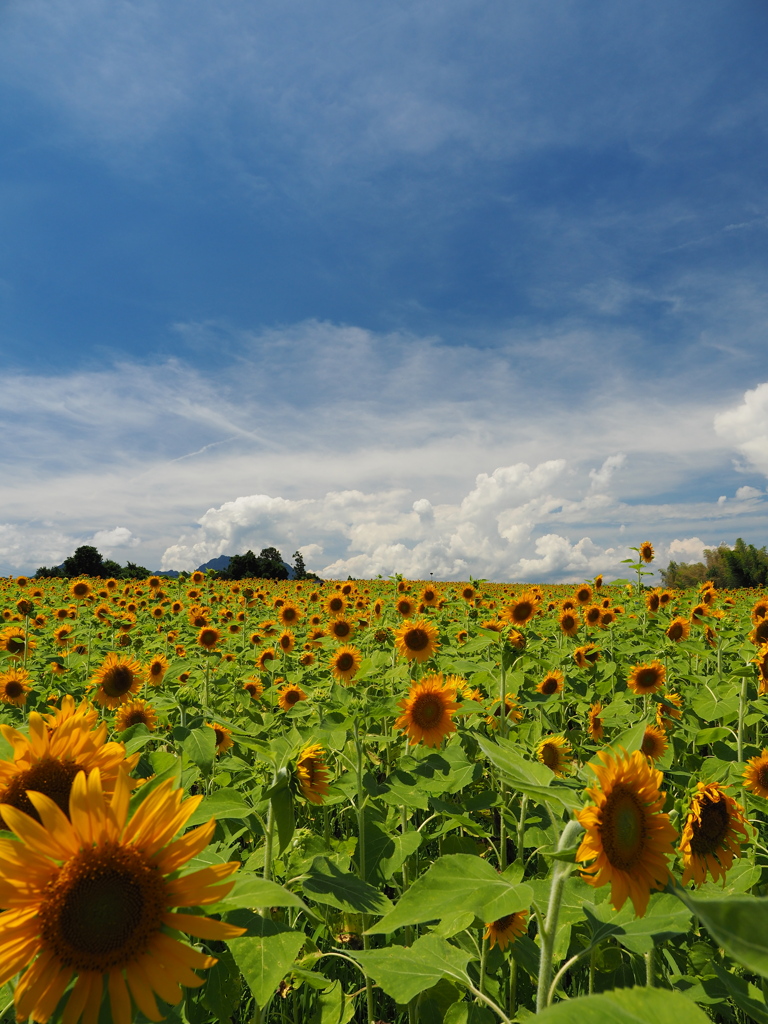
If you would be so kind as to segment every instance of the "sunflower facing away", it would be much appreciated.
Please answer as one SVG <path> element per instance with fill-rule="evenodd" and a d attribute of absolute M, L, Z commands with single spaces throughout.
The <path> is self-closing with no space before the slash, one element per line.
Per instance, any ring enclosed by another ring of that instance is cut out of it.
<path fill-rule="evenodd" d="M 303 796 L 312 803 L 321 805 L 328 792 L 328 770 L 324 760 L 324 748 L 319 744 L 312 744 L 303 749 L 297 761 L 296 770 L 299 783 Z"/>
<path fill-rule="evenodd" d="M 493 949 L 496 945 L 503 951 L 512 943 L 527 931 L 527 924 L 528 910 L 523 910 L 505 916 L 495 921 L 486 924 L 484 938 L 489 938 L 489 948 Z"/>
<path fill-rule="evenodd" d="M 2 805 L 4 819 L 21 842 L 0 840 L 0 931 L 0 985 L 24 969 L 15 991 L 16 1016 L 46 1023 L 72 980 L 76 979 L 63 1012 L 68 1024 L 97 1024 L 106 978 L 113 1024 L 131 1024 L 137 1009 L 152 1020 L 162 1019 L 154 995 L 175 1006 L 184 997 L 181 987 L 203 984 L 192 969 L 211 967 L 216 959 L 200 954 L 168 932 L 184 932 L 200 938 L 225 940 L 242 934 L 242 929 L 204 917 L 172 912 L 174 907 L 191 907 L 216 902 L 229 892 L 232 882 L 224 882 L 239 866 L 236 862 L 209 866 L 181 877 L 171 877 L 210 842 L 215 822 L 210 822 L 173 841 L 203 797 L 193 797 L 182 804 L 182 793 L 168 781 L 152 791 L 128 821 L 129 784 L 125 773 L 119 774 L 111 799 L 104 795 L 98 769 L 87 778 L 81 771 L 73 783 L 70 807 L 71 822 L 53 800 L 33 791 L 29 794 L 43 827 L 12 806 Z"/>
<path fill-rule="evenodd" d="M 706 784 L 698 782 L 696 793 L 693 797 L 683 831 L 680 844 L 684 867 L 682 882 L 685 886 L 692 878 L 697 886 L 705 882 L 708 870 L 714 881 L 723 878 L 732 865 L 734 857 L 741 856 L 741 844 L 748 841 L 743 808 L 716 782 Z"/>
<path fill-rule="evenodd" d="M 395 646 L 398 653 L 411 660 L 421 663 L 429 659 L 436 651 L 439 646 L 436 626 L 423 619 L 412 622 L 404 622 L 395 632 Z"/>
<path fill-rule="evenodd" d="M 672 842 L 678 835 L 663 808 L 666 795 L 658 790 L 663 774 L 651 767 L 641 750 L 628 754 L 623 751 L 616 755 L 602 750 L 598 755 L 601 764 L 589 764 L 597 776 L 598 784 L 586 792 L 594 803 L 575 815 L 587 832 L 576 854 L 576 861 L 588 864 L 581 875 L 594 888 L 611 883 L 611 903 L 619 911 L 628 897 L 632 901 L 636 916 L 645 915 L 651 891 L 664 889 L 670 875 L 666 859 L 674 853 Z"/>
<path fill-rule="evenodd" d="M 90 688 L 94 690 L 92 698 L 96 703 L 111 710 L 132 699 L 132 695 L 138 692 L 144 681 L 144 673 L 139 662 L 129 657 L 122 657 L 114 653 L 109 653 L 102 664 L 91 679 Z"/>
<path fill-rule="evenodd" d="M 411 743 L 422 743 L 431 747 L 439 746 L 443 738 L 456 730 L 452 717 L 457 708 L 455 685 L 444 682 L 442 674 L 425 676 L 421 681 L 411 687 L 408 697 L 398 702 L 404 713 L 395 722 L 395 727 L 406 732 Z"/>

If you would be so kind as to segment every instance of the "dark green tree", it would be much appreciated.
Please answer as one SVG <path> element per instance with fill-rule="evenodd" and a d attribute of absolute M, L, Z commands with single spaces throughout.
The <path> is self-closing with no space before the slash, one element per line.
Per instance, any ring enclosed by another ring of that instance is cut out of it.
<path fill-rule="evenodd" d="M 103 555 L 93 545 L 80 545 L 73 554 L 64 560 L 61 568 L 63 577 L 71 578 L 83 575 L 94 577 L 105 577 L 111 574 L 105 571 Z"/>
<path fill-rule="evenodd" d="M 256 560 L 257 567 L 257 571 L 255 575 L 259 578 L 275 580 L 286 580 L 289 576 L 289 569 L 286 565 L 280 552 L 274 547 L 263 548 Z"/>
<path fill-rule="evenodd" d="M 129 579 L 142 580 L 147 578 L 152 574 L 150 570 L 144 567 L 128 561 L 125 568 L 119 570 L 120 577 L 124 579 Z"/>
<path fill-rule="evenodd" d="M 293 553 L 293 575 L 296 580 L 306 579 L 308 575 L 302 554 L 298 550 Z"/>
<path fill-rule="evenodd" d="M 258 568 L 256 556 L 251 549 L 244 554 L 233 555 L 226 570 L 222 574 L 223 577 L 233 580 L 239 580 L 247 578 L 255 578 L 258 574 Z"/>
<path fill-rule="evenodd" d="M 730 588 L 753 588 L 765 586 L 768 581 L 768 553 L 765 547 L 758 549 L 752 544 L 747 545 L 742 539 L 738 538 L 733 549 L 725 548 L 721 549 L 723 562 L 725 566 L 726 586 Z"/>

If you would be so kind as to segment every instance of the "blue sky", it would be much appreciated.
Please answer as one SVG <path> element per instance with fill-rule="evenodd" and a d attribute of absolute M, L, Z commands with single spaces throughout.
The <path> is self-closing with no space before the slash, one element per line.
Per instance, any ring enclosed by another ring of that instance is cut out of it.
<path fill-rule="evenodd" d="M 768 414 L 766 351 L 768 8 L 759 0 L 720 5 L 476 0 L 312 3 L 308 0 L 220 1 L 10 0 L 0 11 L 0 413 L 3 432 L 0 572 L 16 573 L 61 560 L 82 542 L 153 568 L 191 568 L 215 555 L 275 544 L 287 555 L 298 547 L 321 576 L 404 574 L 553 581 L 619 573 L 629 546 L 650 538 L 661 562 L 698 558 L 703 547 L 743 538 L 765 545 Z"/>

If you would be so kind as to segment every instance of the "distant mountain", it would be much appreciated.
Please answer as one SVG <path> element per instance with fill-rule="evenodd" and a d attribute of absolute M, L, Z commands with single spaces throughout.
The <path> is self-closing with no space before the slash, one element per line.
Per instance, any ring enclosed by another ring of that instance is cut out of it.
<path fill-rule="evenodd" d="M 227 569 L 231 560 L 231 556 L 225 555 L 221 555 L 206 562 L 198 567 L 198 571 L 204 572 L 211 569 L 222 571 Z"/>

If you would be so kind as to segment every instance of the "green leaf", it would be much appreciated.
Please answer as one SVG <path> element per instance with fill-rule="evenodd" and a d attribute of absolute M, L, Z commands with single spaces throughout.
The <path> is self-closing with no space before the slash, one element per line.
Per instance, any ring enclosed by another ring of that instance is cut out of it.
<path fill-rule="evenodd" d="M 313 1024 L 348 1024 L 354 1013 L 354 1000 L 346 997 L 340 981 L 336 980 L 327 988 L 320 992 Z"/>
<path fill-rule="evenodd" d="M 295 821 L 293 800 L 289 787 L 286 785 L 273 787 L 270 797 L 274 821 L 277 828 L 278 842 L 278 853 L 282 853 L 288 846 L 294 834 L 295 828 Z"/>
<path fill-rule="evenodd" d="M 493 921 L 503 916 L 529 907 L 533 894 L 529 886 L 512 884 L 489 864 L 477 856 L 465 854 L 454 854 L 441 857 L 406 891 L 394 909 L 368 933 L 388 933 L 405 926 L 440 919 L 463 912 L 471 912 L 483 921 Z"/>
<path fill-rule="evenodd" d="M 252 809 L 247 803 L 241 793 L 234 789 L 221 789 L 206 797 L 192 815 L 187 823 L 187 828 L 206 822 L 212 818 L 219 820 L 225 818 L 240 820 L 252 813 Z"/>
<path fill-rule="evenodd" d="M 250 930 L 258 933 L 231 940 L 228 944 L 233 956 L 249 987 L 258 1005 L 262 1007 L 266 1004 L 291 966 L 306 940 L 304 933 L 284 929 L 270 920 L 251 915 Z M 236 921 L 236 916 L 231 914 L 230 921 Z"/>
<path fill-rule="evenodd" d="M 305 895 L 316 902 L 332 906 L 347 912 L 369 914 L 380 916 L 387 913 L 392 906 L 390 901 L 371 885 L 359 879 L 347 869 L 343 870 L 335 863 L 325 857 L 316 857 L 309 873 L 302 884 Z M 349 865 L 348 858 L 343 858 Z"/>
<path fill-rule="evenodd" d="M 275 882 L 264 879 L 252 873 L 246 873 L 241 870 L 235 877 L 235 884 L 232 890 L 226 897 L 215 904 L 216 912 L 222 912 L 234 908 L 243 908 L 256 909 L 268 907 L 304 907 L 304 903 L 299 896 L 291 892 Z"/>
<path fill-rule="evenodd" d="M 129 755 L 144 747 L 153 737 L 151 732 L 144 723 L 137 723 L 122 732 L 119 737 L 120 741 L 124 744 L 126 750 L 126 754 Z"/>
<path fill-rule="evenodd" d="M 198 766 L 203 774 L 210 774 L 215 755 L 216 737 L 215 730 L 205 726 L 191 731 L 181 745 L 186 758 Z"/>
<path fill-rule="evenodd" d="M 708 1024 L 709 1020 L 705 1013 L 683 995 L 666 989 L 644 988 L 618 989 L 602 994 L 572 999 L 553 1005 L 536 1016 L 536 1024 L 647 1024 L 651 1021 L 656 1024 Z"/>
<path fill-rule="evenodd" d="M 401 869 L 405 860 L 419 849 L 422 841 L 422 834 L 417 831 L 408 831 L 393 836 L 394 852 L 388 857 L 383 858 L 380 863 L 381 872 L 385 880 L 390 879 L 395 873 Z"/>
<path fill-rule="evenodd" d="M 662 893 L 653 896 L 646 913 L 642 918 L 635 918 L 633 906 L 628 903 L 617 913 L 608 902 L 597 906 L 585 904 L 584 911 L 593 933 L 593 941 L 612 935 L 623 946 L 633 952 L 641 954 L 653 949 L 661 940 L 689 932 L 691 920 L 691 912 L 670 894 Z"/>
<path fill-rule="evenodd" d="M 567 787 L 553 783 L 554 773 L 545 766 L 522 757 L 517 751 L 513 743 L 500 738 L 493 742 L 479 735 L 475 738 L 483 752 L 491 761 L 509 780 L 514 791 L 533 798 L 538 802 L 558 804 L 569 810 L 574 810 L 582 807 L 583 802 L 578 795 Z"/>
<path fill-rule="evenodd" d="M 207 973 L 205 985 L 202 991 L 202 1000 L 220 1021 L 230 1020 L 239 1004 L 240 1000 L 240 972 L 230 950 L 217 950 L 217 961 Z"/>
<path fill-rule="evenodd" d="M 732 896 L 724 898 L 705 898 L 693 895 L 681 888 L 675 887 L 674 893 L 699 919 L 715 941 L 724 948 L 729 955 L 755 973 L 768 979 L 768 916 L 765 912 L 765 900 L 751 896 Z"/>
<path fill-rule="evenodd" d="M 748 1019 L 756 1024 L 768 1024 L 768 1011 L 761 991 L 745 979 L 723 969 L 715 962 L 713 967 L 719 980 L 724 986 L 737 1006 L 747 1015 Z"/>
<path fill-rule="evenodd" d="M 433 935 L 426 935 L 417 940 L 411 947 L 392 946 L 384 949 L 350 953 L 362 966 L 366 974 L 398 1003 L 406 1003 L 421 992 L 433 986 L 442 978 L 456 980 L 465 986 L 469 981 L 466 969 L 470 954 L 453 946 L 445 940 Z"/>
<path fill-rule="evenodd" d="M 731 735 L 731 730 L 724 727 L 713 727 L 700 730 L 696 733 L 694 742 L 696 746 L 702 746 L 711 744 L 717 740 L 724 739 Z"/>

